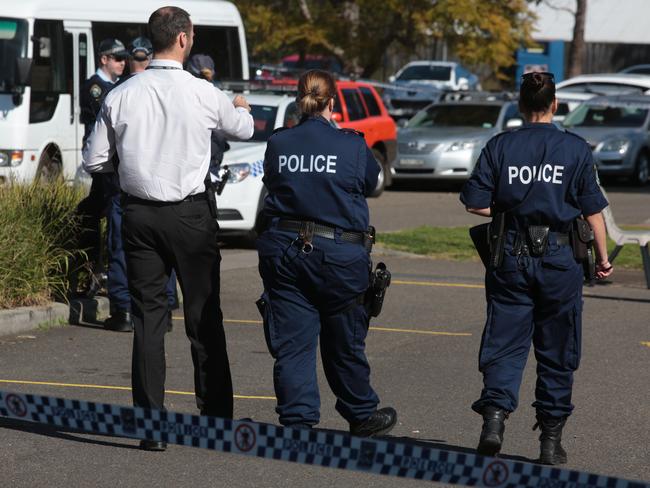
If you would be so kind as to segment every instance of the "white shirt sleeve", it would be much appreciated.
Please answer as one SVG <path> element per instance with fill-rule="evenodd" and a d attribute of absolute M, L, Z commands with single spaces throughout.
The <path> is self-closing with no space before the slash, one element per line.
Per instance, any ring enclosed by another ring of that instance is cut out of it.
<path fill-rule="evenodd" d="M 115 153 L 115 133 L 109 115 L 109 109 L 104 102 L 97 118 L 92 132 L 87 140 L 82 152 L 82 163 L 85 170 L 89 173 L 107 173 L 114 172 L 112 160 Z"/>
<path fill-rule="evenodd" d="M 216 119 L 216 128 L 222 131 L 229 137 L 244 140 L 250 139 L 254 132 L 254 123 L 252 115 L 243 107 L 235 107 L 232 102 L 225 93 L 214 87 L 216 102 L 215 106 L 217 110 L 212 110 Z"/>

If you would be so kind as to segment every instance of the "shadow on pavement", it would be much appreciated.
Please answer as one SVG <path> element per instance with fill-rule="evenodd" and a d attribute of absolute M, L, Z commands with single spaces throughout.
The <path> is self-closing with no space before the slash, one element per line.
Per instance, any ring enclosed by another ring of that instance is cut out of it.
<path fill-rule="evenodd" d="M 627 302 L 640 303 L 650 303 L 650 299 L 634 298 L 623 297 L 611 296 L 583 293 L 583 297 L 587 298 L 596 299 Z"/>
<path fill-rule="evenodd" d="M 389 440 L 398 441 L 412 444 L 420 447 L 450 451 L 466 454 L 477 454 L 476 450 L 473 448 L 452 445 L 447 443 L 442 440 L 432 439 L 418 439 L 407 437 L 389 437 L 382 437 L 382 439 Z M 531 463 L 535 463 L 536 460 L 527 458 L 523 456 L 502 454 L 502 453 L 497 456 L 502 459 Z"/>
<path fill-rule="evenodd" d="M 82 434 L 81 432 L 71 429 L 32 422 L 6 418 L 0 418 L 0 429 L 8 429 L 28 433 L 86 444 L 91 444 L 109 447 L 115 447 L 129 449 L 139 449 L 138 445 L 93 439 L 79 436 L 73 434 Z M 91 434 L 99 436 L 113 437 L 108 434 Z"/>

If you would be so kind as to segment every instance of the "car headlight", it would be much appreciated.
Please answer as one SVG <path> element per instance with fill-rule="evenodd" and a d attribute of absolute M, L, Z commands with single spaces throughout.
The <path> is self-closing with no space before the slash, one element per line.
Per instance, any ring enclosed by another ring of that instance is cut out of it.
<path fill-rule="evenodd" d="M 629 147 L 630 143 L 629 139 L 623 139 L 620 138 L 616 139 L 611 139 L 603 142 L 600 147 L 600 152 L 616 152 L 622 155 L 626 153 Z"/>
<path fill-rule="evenodd" d="M 457 141 L 451 143 L 446 150 L 446 152 L 453 152 L 473 149 L 476 145 L 478 141 Z"/>
<path fill-rule="evenodd" d="M 0 167 L 4 167 L 8 166 L 15 167 L 19 166 L 23 160 L 23 151 L 15 150 L 0 150 Z"/>
<path fill-rule="evenodd" d="M 236 163 L 234 164 L 228 164 L 228 168 L 230 171 L 230 176 L 228 180 L 229 183 L 238 183 L 242 181 L 251 174 L 251 165 L 248 163 Z"/>

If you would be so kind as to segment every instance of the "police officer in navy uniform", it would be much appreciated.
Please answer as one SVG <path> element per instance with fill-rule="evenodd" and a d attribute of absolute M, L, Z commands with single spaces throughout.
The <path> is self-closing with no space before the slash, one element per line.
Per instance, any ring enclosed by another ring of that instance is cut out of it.
<path fill-rule="evenodd" d="M 504 230 L 505 246 L 500 266 L 490 265 L 486 272 L 487 319 L 479 353 L 479 369 L 483 374 L 484 389 L 472 407 L 484 420 L 478 447 L 479 454 L 496 455 L 501 449 L 506 417 L 517 408 L 519 389 L 531 341 L 537 358 L 537 382 L 535 392 L 536 426 L 541 429 L 540 462 L 546 464 L 565 464 L 567 456 L 560 443 L 563 426 L 574 408 L 571 402 L 573 375 L 580 361 L 583 271 L 580 263 L 576 262 L 568 235 L 576 219 L 582 215 L 594 230 L 597 279 L 609 276 L 613 270 L 607 259 L 606 234 L 602 212 L 608 204 L 599 187 L 591 150 L 586 142 L 578 136 L 559 129 L 551 121 L 557 107 L 554 79 L 552 73 L 532 73 L 523 75 L 518 106 L 527 121 L 520 129 L 495 136 L 486 145 L 460 197 L 469 212 L 484 216 L 496 216 L 505 212 Z"/>
<path fill-rule="evenodd" d="M 278 131 L 269 139 L 264 162 L 264 182 L 268 192 L 264 207 L 266 229 L 258 238 L 259 268 L 265 290 L 258 304 L 263 316 L 267 346 L 275 361 L 273 376 L 280 424 L 287 426 L 310 428 L 319 422 L 320 401 L 316 371 L 316 353 L 319 341 L 326 378 L 337 399 L 335 408 L 348 421 L 352 435 L 369 436 L 387 433 L 396 424 L 396 411 L 390 407 L 377 409 L 379 399 L 370 384 L 370 369 L 364 350 L 369 318 L 360 298 L 368 288 L 371 263 L 366 244 L 369 214 L 366 198 L 376 186 L 379 168 L 361 133 L 351 130 L 337 130 L 330 123 L 336 92 L 334 79 L 327 71 L 311 70 L 302 75 L 298 83 L 298 103 L 303 116 L 301 123 L 292 128 Z"/>
<path fill-rule="evenodd" d="M 115 85 L 124 71 L 127 54 L 123 43 L 117 39 L 110 38 L 102 40 L 98 47 L 98 63 L 99 67 L 93 75 L 83 83 L 80 92 L 80 118 L 84 126 L 83 146 L 85 144 L 94 126 L 97 115 L 106 96 Z M 108 201 L 105 188 L 110 184 L 105 175 L 93 174 L 91 188 L 87 197 L 79 203 L 77 210 L 80 220 L 80 233 L 78 247 L 86 251 L 95 276 L 99 276 L 102 272 L 100 219 L 106 212 Z"/>

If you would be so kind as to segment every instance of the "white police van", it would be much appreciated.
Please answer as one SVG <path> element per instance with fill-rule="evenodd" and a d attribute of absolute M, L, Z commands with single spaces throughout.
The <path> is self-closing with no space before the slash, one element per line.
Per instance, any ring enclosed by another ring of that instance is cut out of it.
<path fill-rule="evenodd" d="M 225 154 L 222 165 L 227 165 L 232 174 L 221 195 L 217 196 L 218 218 L 221 234 L 225 236 L 231 235 L 253 237 L 255 224 L 262 208 L 266 191 L 262 181 L 263 174 L 263 163 L 267 142 L 275 129 L 281 127 L 292 127 L 300 121 L 300 115 L 295 99 L 295 92 L 289 94 L 257 93 L 244 94 L 252 108 L 251 113 L 254 119 L 254 133 L 252 139 L 241 142 L 229 142 L 230 148 Z"/>
<path fill-rule="evenodd" d="M 101 39 L 118 38 L 127 46 L 134 38 L 146 34 L 146 24 L 151 13 L 164 4 L 158 0 L 91 2 L 84 0 L 22 0 L 17 2 L 3 2 L 0 14 L 0 184 L 9 181 L 55 180 L 61 178 L 72 181 L 81 177 L 81 146 L 84 128 L 79 119 L 80 85 L 96 71 L 95 50 Z M 242 19 L 236 7 L 230 1 L 180 0 L 171 3 L 188 11 L 194 24 L 195 36 L 193 53 L 209 54 L 214 60 L 218 79 L 240 79 L 248 77 L 248 56 Z"/>

